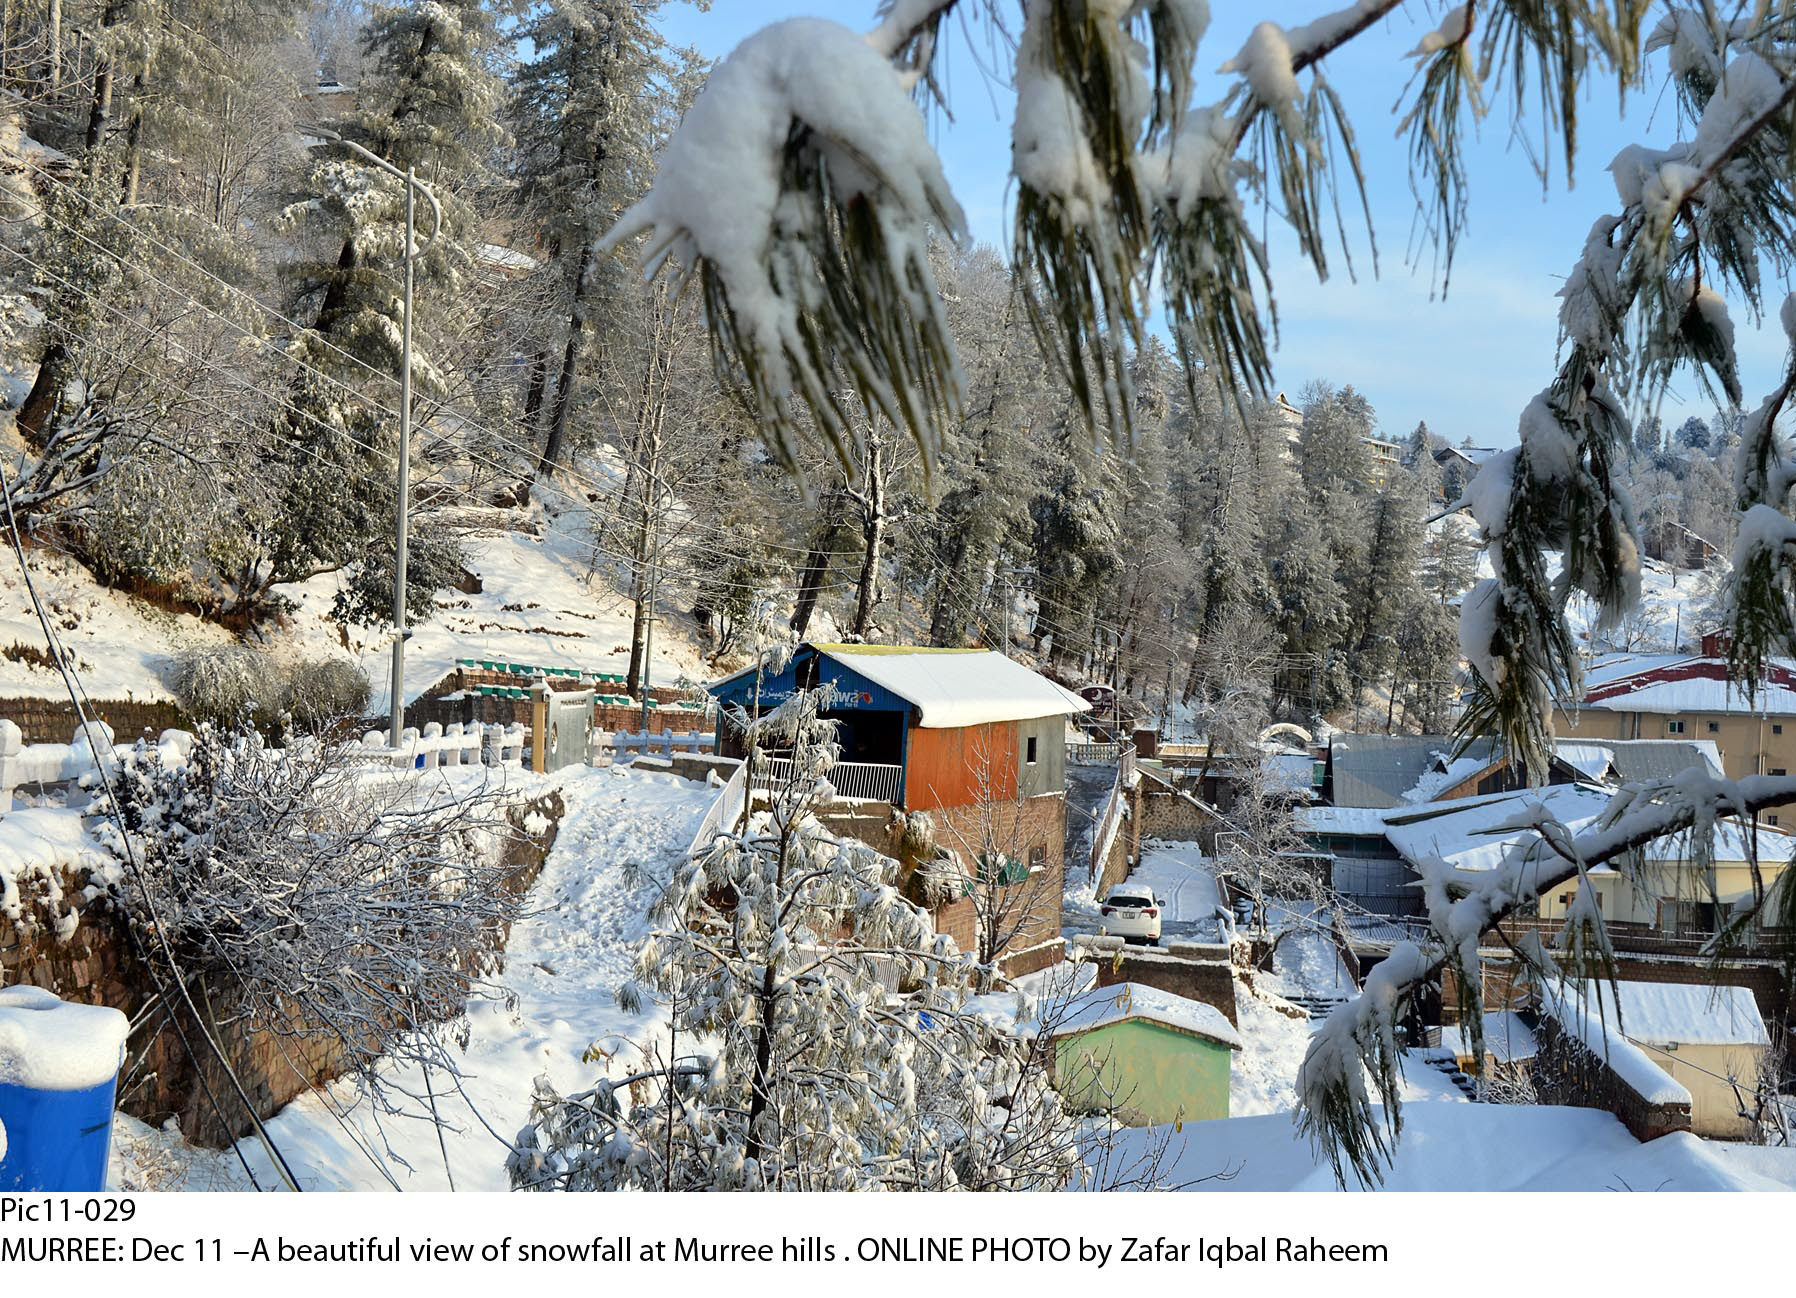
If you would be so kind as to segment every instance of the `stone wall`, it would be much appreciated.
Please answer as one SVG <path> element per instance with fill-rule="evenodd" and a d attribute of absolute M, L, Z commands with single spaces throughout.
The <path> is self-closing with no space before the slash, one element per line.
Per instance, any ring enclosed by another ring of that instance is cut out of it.
<path fill-rule="evenodd" d="M 1691 1107 L 1688 1102 L 1656 1103 L 1643 1098 L 1603 1059 L 1562 1030 L 1550 1016 L 1543 1016 L 1535 1031 L 1539 1049 L 1530 1074 L 1541 1103 L 1603 1109 L 1612 1112 L 1638 1140 L 1647 1141 L 1675 1132 L 1691 1131 Z"/>
<path fill-rule="evenodd" d="M 154 978 L 141 960 L 130 931 L 116 921 L 104 896 L 85 897 L 86 879 L 64 876 L 57 881 L 67 902 L 48 906 L 41 881 L 31 886 L 19 925 L 0 915 L 0 985 L 26 983 L 47 988 L 66 1000 L 112 1006 L 143 1022 L 130 1038 L 118 1107 L 157 1127 L 173 1116 L 189 1142 L 219 1148 L 248 1133 L 252 1124 L 185 1004 L 158 1007 Z M 299 1095 L 343 1072 L 342 1046 L 319 1028 L 296 1017 L 279 1024 L 250 1021 L 240 1013 L 242 1000 L 228 979 L 197 977 L 188 988 L 210 1034 L 225 1051 L 259 1118 L 270 1117 Z M 508 888 L 520 896 L 532 886 L 556 837 L 563 808 L 558 792 L 511 811 L 509 817 L 519 832 L 504 851 Z M 49 926 L 56 916 L 72 910 L 80 921 L 65 941 Z M 508 934 L 497 928 L 488 935 L 492 949 L 502 950 Z M 523 829 L 532 814 L 548 822 L 537 835 Z M 216 1111 L 206 1093 L 208 1085 L 219 1102 Z"/>
<path fill-rule="evenodd" d="M 1099 987 L 1132 982 L 1152 987 L 1218 1008 L 1233 1025 L 1238 1023 L 1233 969 L 1225 946 L 1174 943 L 1164 950 L 1131 946 L 1118 939 L 1099 938 L 1081 944 L 1090 952 Z"/>
<path fill-rule="evenodd" d="M 93 700 L 87 703 L 92 718 L 111 725 L 117 744 L 127 745 L 146 735 L 153 738 L 167 728 L 192 729 L 192 723 L 173 701 Z M 79 717 L 68 699 L 0 698 L 0 717 L 12 721 L 21 728 L 23 743 L 68 743 L 79 726 Z"/>

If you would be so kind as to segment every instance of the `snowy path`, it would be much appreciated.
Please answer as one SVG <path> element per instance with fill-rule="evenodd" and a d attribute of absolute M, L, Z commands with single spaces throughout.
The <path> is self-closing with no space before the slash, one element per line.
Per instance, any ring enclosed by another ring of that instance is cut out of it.
<path fill-rule="evenodd" d="M 621 768 L 577 771 L 560 781 L 567 808 L 557 842 L 528 901 L 533 913 L 515 926 L 508 941 L 500 994 L 470 1002 L 463 1065 L 467 1098 L 442 1095 L 444 1078 L 435 1078 L 449 1165 L 457 1190 L 506 1190 L 504 1144 L 527 1119 L 534 1077 L 546 1071 L 562 1093 L 592 1085 L 601 1067 L 581 1061 L 589 1046 L 615 1056 L 619 1067 L 631 1064 L 632 1040 L 653 1029 L 653 1017 L 627 1015 L 615 1006 L 614 991 L 629 975 L 653 890 L 631 867 L 663 878 L 714 797 L 714 790 L 668 775 L 626 773 Z M 295 1102 L 269 1123 L 271 1133 L 306 1189 L 390 1189 L 363 1149 L 392 1151 L 382 1163 L 403 1189 L 440 1190 L 450 1186 L 435 1126 L 421 1117 L 376 1121 L 347 1080 Z M 244 1178 L 233 1154 L 194 1150 L 121 1115 L 115 1151 L 115 1184 L 125 1160 L 135 1177 L 179 1177 L 169 1188 L 239 1188 Z M 250 1140 L 242 1145 L 263 1184 L 273 1183 L 261 1146 Z M 345 1112 L 353 1137 L 337 1121 Z"/>

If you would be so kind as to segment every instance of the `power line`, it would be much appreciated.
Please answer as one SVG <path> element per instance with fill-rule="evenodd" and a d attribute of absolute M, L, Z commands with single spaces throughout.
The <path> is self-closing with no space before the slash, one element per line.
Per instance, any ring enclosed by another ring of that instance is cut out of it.
<path fill-rule="evenodd" d="M 180 996 L 195 1025 L 237 1093 L 253 1127 L 277 1171 L 290 1190 L 298 1193 L 300 1185 L 262 1122 L 226 1054 L 213 1037 L 192 998 L 155 903 L 142 864 L 138 861 L 104 757 L 95 762 L 128 865 L 136 878 L 151 925 Z M 0 495 L 4 500 L 12 546 L 31 602 L 82 728 L 91 745 L 100 732 L 89 718 L 84 691 L 76 681 L 31 577 L 12 503 L 10 479 L 0 470 Z M 170 1017 L 215 1116 L 228 1133 L 231 1129 L 177 1016 Z M 137 951 L 159 997 L 168 1004 L 168 989 L 151 961 Z M 261 1188 L 240 1149 L 232 1144 L 253 1186 Z M 134 948 L 138 946 L 135 930 L 127 920 L 125 926 Z"/>

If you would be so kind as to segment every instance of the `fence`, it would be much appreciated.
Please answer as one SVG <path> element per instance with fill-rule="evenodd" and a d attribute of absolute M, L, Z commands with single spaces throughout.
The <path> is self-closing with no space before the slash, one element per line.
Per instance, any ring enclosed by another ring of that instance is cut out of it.
<path fill-rule="evenodd" d="M 902 768 L 896 765 L 838 762 L 828 772 L 827 778 L 838 798 L 850 800 L 870 800 L 897 804 L 901 798 Z M 782 758 L 766 758 L 757 763 L 753 788 L 758 791 L 770 790 L 781 786 L 792 778 L 792 761 Z"/>
<path fill-rule="evenodd" d="M 603 742 L 618 753 L 633 752 L 645 755 L 664 753 L 670 756 L 677 752 L 712 752 L 715 747 L 715 736 L 709 732 L 680 732 L 664 729 L 661 733 L 619 731 L 608 736 Z"/>
<path fill-rule="evenodd" d="M 1101 875 L 1105 861 L 1109 856 L 1127 810 L 1127 792 L 1137 784 L 1135 765 L 1135 751 L 1131 744 L 1117 745 L 1117 774 L 1093 836 L 1087 877 L 1095 884 Z M 1106 747 L 1103 745 L 1087 745 L 1081 747 Z"/>
<path fill-rule="evenodd" d="M 444 767 L 468 766 L 521 767 L 529 735 L 523 724 L 452 723 L 447 726 L 432 722 L 420 731 L 412 727 L 402 730 L 398 747 L 389 744 L 387 730 L 365 732 L 360 742 L 361 758 L 372 765 L 388 765 L 401 769 L 429 770 Z"/>
<path fill-rule="evenodd" d="M 1133 752 L 1133 745 L 1126 741 L 1111 742 L 1069 743 L 1066 747 L 1066 761 L 1079 765 L 1110 765 L 1119 761 L 1124 750 Z"/>
<path fill-rule="evenodd" d="M 688 850 L 689 857 L 709 846 L 717 835 L 733 831 L 745 808 L 747 800 L 746 763 L 737 766 L 702 819 Z"/>

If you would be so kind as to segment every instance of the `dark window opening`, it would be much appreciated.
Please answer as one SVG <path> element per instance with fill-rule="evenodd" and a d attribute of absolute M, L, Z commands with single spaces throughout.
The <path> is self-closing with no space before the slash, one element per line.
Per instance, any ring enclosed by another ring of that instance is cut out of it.
<path fill-rule="evenodd" d="M 1034 736 L 1029 736 L 1026 741 L 1026 764 L 1032 765 L 1037 763 L 1038 737 Z"/>

